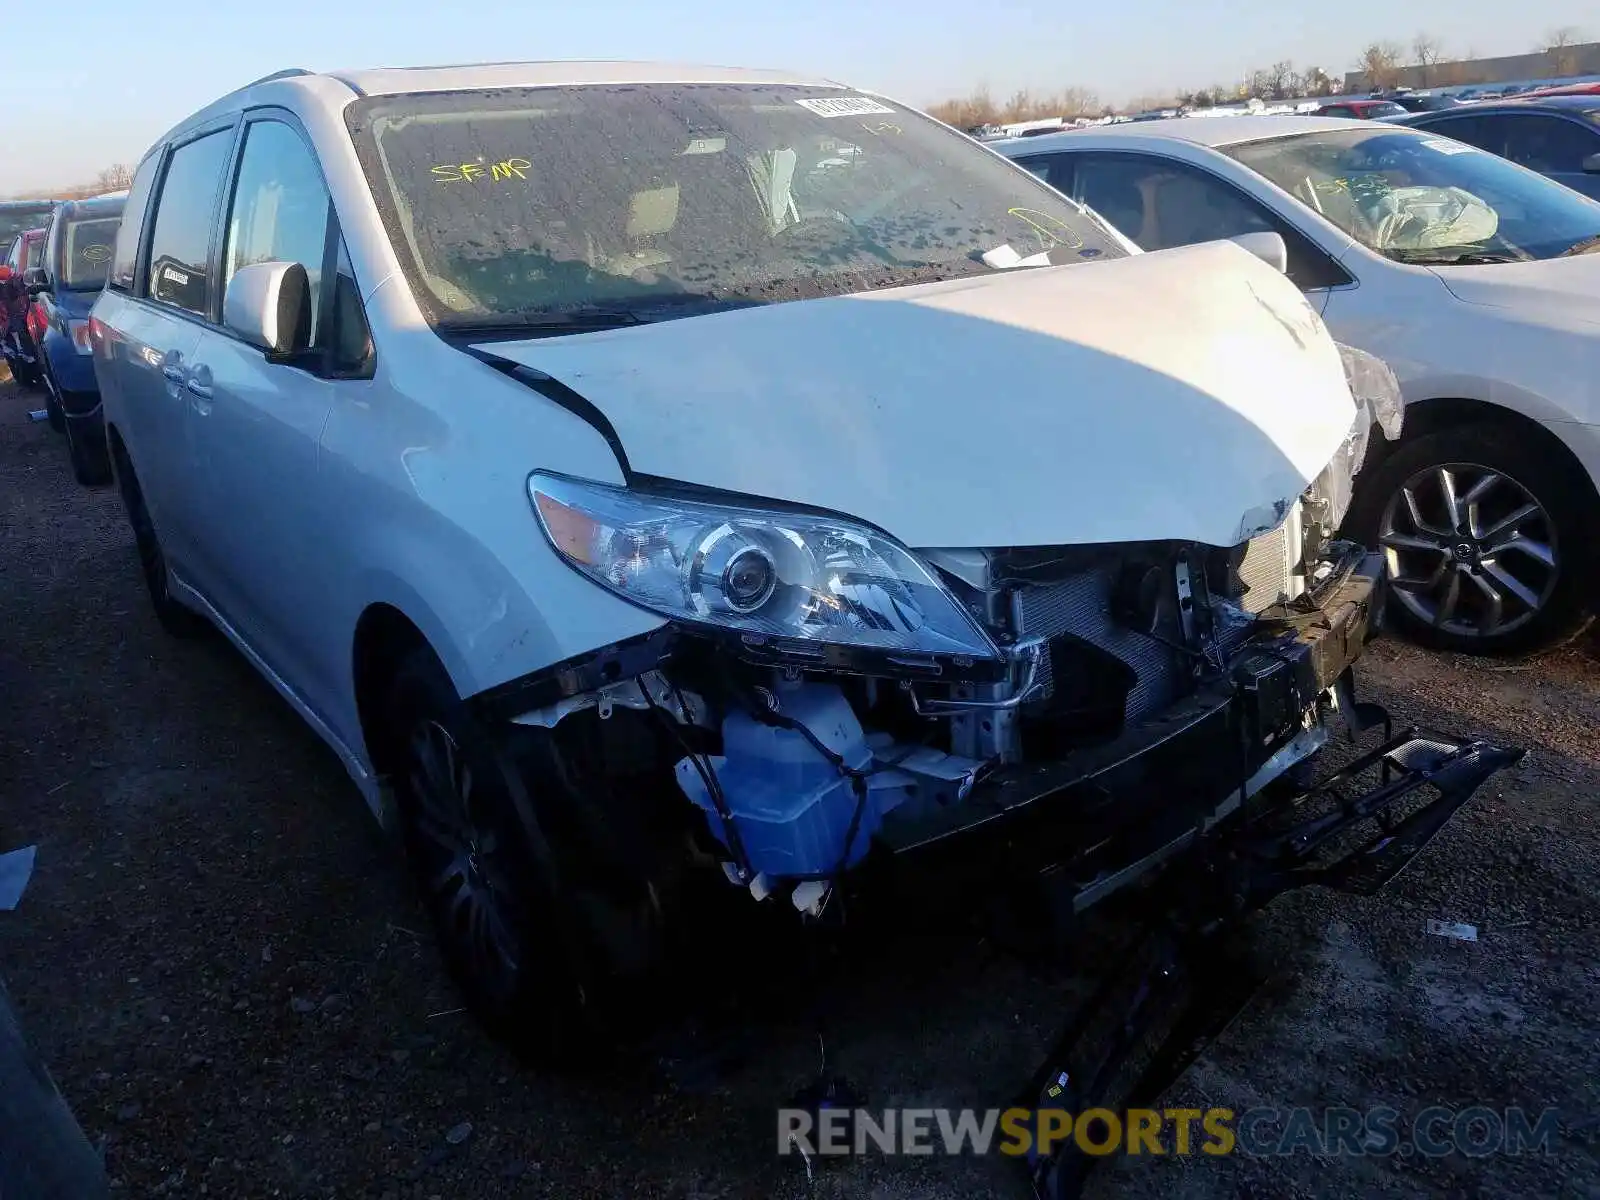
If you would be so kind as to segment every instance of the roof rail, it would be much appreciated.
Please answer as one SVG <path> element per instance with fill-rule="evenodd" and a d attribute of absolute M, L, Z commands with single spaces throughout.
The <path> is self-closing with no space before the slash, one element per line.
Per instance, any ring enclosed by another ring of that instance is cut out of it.
<path fill-rule="evenodd" d="M 288 68 L 264 76 L 234 90 L 240 91 L 280 79 L 305 76 L 313 73 L 306 69 L 298 68 Z"/>

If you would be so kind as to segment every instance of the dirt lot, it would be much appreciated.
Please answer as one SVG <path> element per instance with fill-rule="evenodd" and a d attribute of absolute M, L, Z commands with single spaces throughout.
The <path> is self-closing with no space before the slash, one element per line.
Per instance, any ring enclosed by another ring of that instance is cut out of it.
<path fill-rule="evenodd" d="M 19 911 L 0 915 L 0 975 L 124 1196 L 323 1196 L 1022 1197 L 1029 1191 L 1015 1161 L 874 1158 L 828 1169 L 809 1187 L 797 1160 L 775 1158 L 773 1107 L 814 1068 L 815 1040 L 800 1030 L 735 1076 L 699 1090 L 555 1081 L 522 1068 L 457 1012 L 395 861 L 333 758 L 220 638 L 180 644 L 163 636 L 147 610 L 117 498 L 73 485 L 61 443 L 7 384 L 0 403 L 0 850 L 36 841 L 39 866 Z M 1092 1195 L 1513 1197 L 1598 1195 L 1600 926 L 1593 914 L 1600 869 L 1600 652 L 1593 643 L 1515 666 L 1440 659 L 1386 642 L 1371 651 L 1367 690 L 1405 719 L 1522 742 L 1533 752 L 1483 791 L 1416 867 L 1376 900 L 1306 893 L 1280 901 L 1252 931 L 1262 953 L 1290 969 L 1170 1093 L 1171 1104 L 1392 1106 L 1406 1119 L 1429 1105 L 1558 1108 L 1562 1130 L 1549 1157 L 1131 1159 L 1100 1173 Z M 828 1054 L 878 1106 L 1004 1105 L 1062 1016 L 1058 991 L 964 938 L 886 952 L 846 996 Z M 1427 918 L 1476 924 L 1475 945 L 1423 934 Z"/>

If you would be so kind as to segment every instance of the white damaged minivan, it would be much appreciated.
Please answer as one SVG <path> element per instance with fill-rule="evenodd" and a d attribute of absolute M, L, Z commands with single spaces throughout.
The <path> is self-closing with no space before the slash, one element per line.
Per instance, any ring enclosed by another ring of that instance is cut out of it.
<path fill-rule="evenodd" d="M 1093 216 L 976 142 L 900 104 L 820 80 L 720 68 L 560 63 L 274 75 L 225 97 L 165 135 L 138 167 L 92 336 L 110 453 L 157 616 L 173 633 L 215 624 L 335 750 L 381 820 L 401 832 L 448 964 L 477 1012 L 499 1031 L 559 1052 L 573 1027 L 660 970 L 708 879 L 722 904 L 760 905 L 798 924 L 838 919 L 832 896 L 922 876 L 952 897 L 1052 868 L 1082 909 L 1191 843 L 1321 748 L 1337 715 L 1356 721 L 1349 676 L 1380 610 L 1381 560 L 1335 537 L 1368 439 L 1398 432 L 1394 378 L 1380 362 L 1337 347 L 1296 288 L 1256 254 L 1228 242 L 1141 255 Z"/>

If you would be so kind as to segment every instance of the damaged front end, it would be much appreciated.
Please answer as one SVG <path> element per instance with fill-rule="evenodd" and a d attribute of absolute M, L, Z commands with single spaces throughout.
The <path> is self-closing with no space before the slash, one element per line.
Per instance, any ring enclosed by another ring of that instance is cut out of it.
<path fill-rule="evenodd" d="M 1343 351 L 1358 412 L 1349 437 L 1304 493 L 1269 506 L 1275 519 L 1234 547 L 1165 540 L 1109 545 L 909 550 L 865 524 L 813 510 L 744 506 L 677 485 L 624 490 L 542 473 L 529 480 L 530 495 L 546 534 L 567 562 L 600 585 L 671 618 L 663 630 L 481 698 L 516 724 L 557 730 L 572 714 L 592 708 L 602 723 L 623 712 L 668 733 L 636 743 L 671 761 L 611 763 L 618 772 L 669 777 L 693 806 L 701 850 L 755 897 L 786 896 L 800 912 L 820 914 L 836 887 L 881 889 L 905 878 L 982 883 L 1024 870 L 1056 873 L 1077 912 L 1144 875 L 1322 748 L 1335 712 L 1356 729 L 1369 714 L 1354 705 L 1350 671 L 1383 610 L 1381 557 L 1335 537 L 1372 430 L 1398 435 L 1399 395 L 1387 367 L 1357 351 Z"/>

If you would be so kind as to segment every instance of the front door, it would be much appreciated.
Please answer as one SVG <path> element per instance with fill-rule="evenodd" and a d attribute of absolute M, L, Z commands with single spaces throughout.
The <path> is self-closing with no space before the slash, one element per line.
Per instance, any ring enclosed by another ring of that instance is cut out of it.
<path fill-rule="evenodd" d="M 317 614 L 326 608 L 326 573 L 316 566 L 328 548 L 331 515 L 322 509 L 317 446 L 337 385 L 328 379 L 314 350 L 286 361 L 274 361 L 227 327 L 226 289 L 237 269 L 250 263 L 300 262 L 310 278 L 313 315 L 308 347 L 323 346 L 322 285 L 329 248 L 330 200 L 314 156 L 299 129 L 287 117 L 265 116 L 246 123 L 236 179 L 225 210 L 222 254 L 223 326 L 206 331 L 194 353 L 189 404 L 191 474 L 199 493 L 195 507 L 205 584 L 218 608 L 257 654 L 303 700 L 325 717 L 330 667 L 316 651 Z"/>

